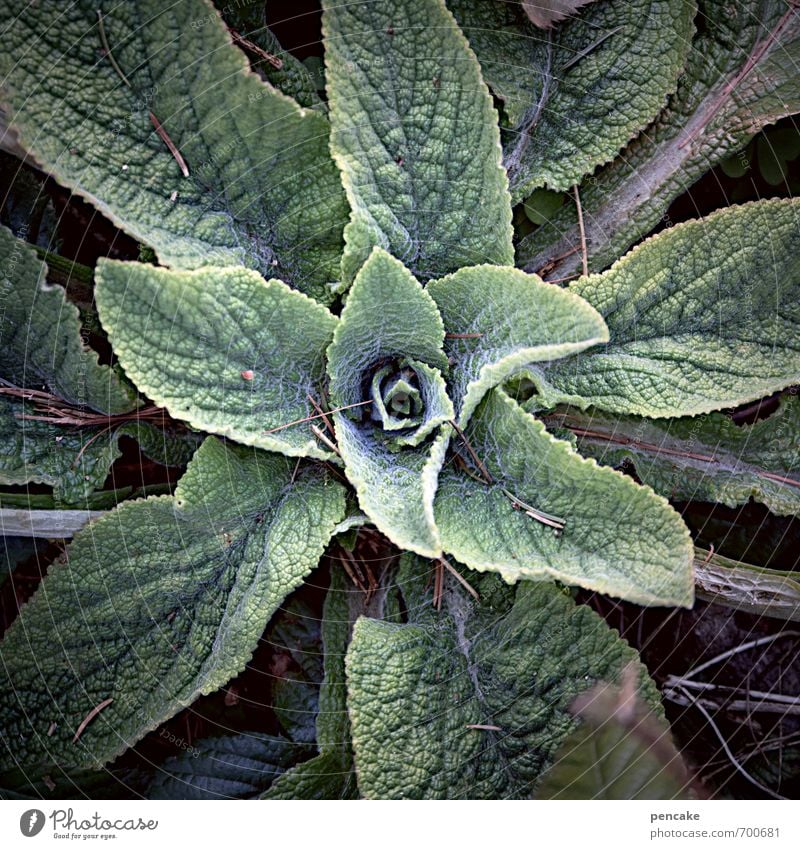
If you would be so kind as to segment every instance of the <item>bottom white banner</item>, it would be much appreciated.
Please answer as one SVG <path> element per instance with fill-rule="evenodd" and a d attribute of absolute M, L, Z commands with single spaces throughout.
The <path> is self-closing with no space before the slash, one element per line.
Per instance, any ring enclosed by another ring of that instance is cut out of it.
<path fill-rule="evenodd" d="M 800 845 L 799 808 L 795 802 L 715 801 L 680 803 L 640 801 L 628 802 L 478 802 L 428 803 L 416 801 L 356 803 L 332 802 L 218 802 L 82 801 L 47 803 L 0 801 L 0 847 L 33 846 L 55 840 L 66 842 L 102 841 L 117 846 L 168 847 L 238 841 L 288 849 L 295 841 L 299 846 L 330 845 L 331 838 L 340 838 L 351 849 L 441 844 L 445 847 L 503 846 L 512 839 L 515 846 L 572 846 L 657 847 L 702 846 L 776 849 Z"/>

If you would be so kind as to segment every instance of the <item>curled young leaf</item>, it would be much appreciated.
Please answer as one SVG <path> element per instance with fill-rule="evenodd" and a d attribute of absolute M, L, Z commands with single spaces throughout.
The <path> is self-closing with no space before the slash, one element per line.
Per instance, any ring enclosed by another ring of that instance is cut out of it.
<path fill-rule="evenodd" d="M 338 447 L 345 464 L 345 472 L 356 490 L 362 509 L 395 544 L 433 557 L 440 553 L 432 506 L 438 472 L 446 445 L 431 438 L 438 427 L 455 416 L 441 372 L 449 365 L 443 351 L 444 327 L 435 302 L 402 264 L 380 248 L 375 248 L 355 279 L 328 353 L 331 399 L 337 411 L 333 413 Z"/>

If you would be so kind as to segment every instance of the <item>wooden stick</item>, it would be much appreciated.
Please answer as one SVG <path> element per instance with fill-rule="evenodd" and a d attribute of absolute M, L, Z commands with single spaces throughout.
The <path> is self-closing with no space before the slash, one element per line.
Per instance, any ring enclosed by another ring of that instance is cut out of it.
<path fill-rule="evenodd" d="M 588 265 L 588 253 L 585 230 L 582 207 L 577 183 L 574 187 L 574 195 L 576 203 L 580 238 L 582 257 L 582 268 L 583 276 L 587 276 L 589 272 Z"/>
<path fill-rule="evenodd" d="M 488 470 L 484 464 L 477 455 L 463 431 L 453 419 L 448 422 L 453 428 L 461 439 L 472 459 L 478 468 L 487 483 L 492 485 L 493 479 Z"/>
<path fill-rule="evenodd" d="M 329 414 L 346 410 L 374 403 L 373 401 L 369 400 L 333 409 L 326 413 L 324 412 L 314 415 L 305 417 L 271 429 L 261 432 L 265 435 L 277 432 L 292 426 L 309 422 L 322 418 L 325 419 Z"/>
<path fill-rule="evenodd" d="M 100 712 L 114 701 L 113 697 L 110 697 L 100 703 L 93 708 L 82 721 L 78 727 L 72 741 L 73 743 L 77 743 L 83 732 L 89 724 Z"/>

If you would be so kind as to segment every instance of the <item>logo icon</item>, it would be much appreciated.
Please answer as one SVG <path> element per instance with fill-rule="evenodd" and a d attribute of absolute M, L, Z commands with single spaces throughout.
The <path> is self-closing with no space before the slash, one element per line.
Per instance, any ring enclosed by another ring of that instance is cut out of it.
<path fill-rule="evenodd" d="M 45 815 L 41 810 L 35 809 L 30 809 L 22 814 L 20 821 L 20 829 L 23 835 L 30 837 L 38 835 L 44 827 L 45 821 Z"/>

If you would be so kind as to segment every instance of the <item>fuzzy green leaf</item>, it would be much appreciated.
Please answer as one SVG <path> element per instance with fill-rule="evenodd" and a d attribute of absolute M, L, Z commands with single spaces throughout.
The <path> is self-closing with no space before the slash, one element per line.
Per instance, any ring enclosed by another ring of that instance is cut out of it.
<path fill-rule="evenodd" d="M 603 274 L 582 278 L 568 287 L 596 307 L 608 324 L 611 339 L 605 347 L 547 367 L 532 366 L 542 406 L 566 402 L 584 408 L 591 404 L 611 412 L 658 417 L 692 415 L 745 403 L 800 381 L 800 349 L 795 338 L 800 319 L 800 264 L 795 248 L 800 230 L 800 201 L 759 201 L 719 211 L 702 220 L 683 223 L 647 240 Z"/>
<path fill-rule="evenodd" d="M 127 503 L 87 527 L 68 547 L 66 563 L 54 566 L 34 597 L 25 607 L 0 644 L 0 707 L 4 764 L 30 766 L 51 761 L 63 765 L 97 766 L 111 759 L 202 694 L 212 693 L 245 667 L 272 613 L 317 563 L 337 522 L 344 515 L 344 491 L 321 467 L 300 467 L 290 458 L 226 445 L 213 437 L 202 443 L 174 495 Z M 104 708 L 76 736 L 85 718 L 102 703 Z"/>
<path fill-rule="evenodd" d="M 344 234 L 347 244 L 343 266 L 344 282 L 349 282 L 374 245 L 382 246 L 403 261 L 419 278 L 439 277 L 466 265 L 487 262 L 512 265 L 511 214 L 506 174 L 502 168 L 497 117 L 476 58 L 442 0 L 399 0 L 390 4 L 380 0 L 347 4 L 325 0 L 323 22 L 326 45 L 326 74 L 332 126 L 331 149 L 341 171 L 353 214 Z"/>
<path fill-rule="evenodd" d="M 487 391 L 500 383 L 522 366 L 535 362 L 547 362 L 569 356 L 608 340 L 608 330 L 602 318 L 592 306 L 568 292 L 543 282 L 536 275 L 527 275 L 515 269 L 480 266 L 461 270 L 450 276 L 431 282 L 426 289 L 437 304 L 447 332 L 455 335 L 446 341 L 445 348 L 452 364 L 451 396 L 458 412 L 458 423 L 463 427 Z M 456 338 L 462 334 L 477 334 L 477 338 Z"/>
<path fill-rule="evenodd" d="M 440 551 L 432 510 L 437 473 L 445 452 L 442 442 L 417 444 L 443 422 L 455 416 L 438 369 L 447 369 L 447 358 L 443 351 L 444 327 L 434 301 L 401 263 L 379 248 L 375 248 L 355 279 L 327 356 L 331 398 L 336 408 L 371 400 L 362 396 L 387 363 L 419 361 L 426 367 L 416 371 L 426 408 L 410 432 L 384 429 L 363 407 L 334 413 L 337 441 L 347 475 L 356 490 L 361 508 L 396 545 L 435 557 Z"/>
<path fill-rule="evenodd" d="M 47 268 L 30 245 L 16 238 L 4 227 L 0 227 L 0 306 L 0 377 L 19 387 L 48 391 L 74 405 L 87 406 L 104 413 L 126 412 L 136 406 L 135 393 L 123 383 L 109 366 L 98 364 L 98 355 L 83 344 L 78 309 L 66 299 L 64 288 L 46 283 Z"/>
<path fill-rule="evenodd" d="M 488 602 L 475 603 L 450 576 L 446 576 L 441 614 L 428 606 L 408 605 L 411 622 L 401 625 L 364 618 L 358 620 L 347 656 L 348 705 L 351 719 L 359 790 L 368 798 L 529 798 L 542 772 L 551 763 L 562 740 L 577 725 L 568 705 L 598 679 L 616 680 L 625 664 L 635 662 L 636 654 L 587 607 L 577 607 L 564 592 L 550 584 L 521 584 L 512 605 L 496 608 Z M 658 693 L 639 664 L 642 688 L 649 702 L 658 702 Z"/>
<path fill-rule="evenodd" d="M 544 184 L 561 191 L 569 188 L 597 166 L 610 161 L 621 148 L 655 117 L 675 87 L 690 47 L 695 5 L 691 0 L 631 0 L 623 3 L 601 2 L 584 9 L 550 32 L 540 31 L 527 20 L 519 4 L 481 0 L 448 0 L 448 5 L 461 24 L 481 64 L 487 83 L 503 101 L 510 123 L 504 159 L 515 201 Z"/>
<path fill-rule="evenodd" d="M 380 248 L 375 248 L 360 270 L 351 290 L 328 352 L 328 368 L 331 396 L 334 406 L 343 406 L 364 400 L 361 396 L 363 374 L 387 359 L 415 359 L 442 370 L 447 369 L 447 358 L 442 349 L 445 330 L 435 302 L 403 264 Z"/>
<path fill-rule="evenodd" d="M 9 126 L 23 147 L 41 168 L 94 204 L 118 226 L 154 248 L 162 264 L 180 268 L 244 264 L 280 277 L 323 300 L 331 300 L 330 284 L 336 281 L 347 209 L 339 178 L 328 150 L 329 125 L 323 116 L 303 109 L 253 73 L 211 4 L 202 0 L 180 0 L 167 8 L 155 0 L 121 4 L 103 0 L 80 0 L 66 7 L 54 0 L 43 0 L 19 15 L 15 7 L 3 7 L 0 24 L 5 36 L 0 72 L 5 88 L 1 99 L 10 115 Z M 188 177 L 155 129 L 153 115 L 185 161 Z M 102 31 L 112 55 L 106 57 L 97 11 L 102 11 Z M 127 81 L 114 69 L 111 56 Z"/>
<path fill-rule="evenodd" d="M 327 309 L 278 280 L 264 281 L 257 272 L 241 268 L 206 268 L 193 271 L 173 271 L 144 264 L 103 261 L 98 266 L 97 302 L 100 316 L 122 366 L 141 391 L 176 417 L 202 430 L 230 437 L 239 442 L 295 456 L 330 457 L 329 451 L 320 448 L 306 422 L 271 433 L 267 431 L 315 414 L 308 396 L 320 398 L 325 351 L 337 322 Z"/>
<path fill-rule="evenodd" d="M 554 438 L 542 425 L 500 390 L 491 390 L 474 414 L 467 434 L 472 447 L 493 479 L 491 486 L 450 466 L 442 472 L 434 507 L 444 550 L 474 569 L 498 571 L 509 583 L 524 578 L 552 578 L 643 604 L 692 606 L 692 546 L 687 528 L 666 500 L 620 473 L 580 457 L 568 442 Z M 562 533 L 528 514 L 527 507 L 565 521 Z"/>
<path fill-rule="evenodd" d="M 669 224 L 668 208 L 675 198 L 687 192 L 694 182 L 714 166 L 744 147 L 763 127 L 800 110 L 800 91 L 794 70 L 800 62 L 800 14 L 784 0 L 741 0 L 734 5 L 724 0 L 699 0 L 698 28 L 679 87 L 657 119 L 640 134 L 615 161 L 584 182 L 580 189 L 590 270 L 601 271 L 619 258 L 628 248 L 662 222 Z M 550 222 L 523 240 L 518 247 L 518 264 L 533 272 L 547 265 L 553 278 L 567 277 L 581 270 L 581 239 L 575 205 L 568 203 Z M 597 7 L 622 7 L 627 4 L 599 3 Z"/>
<path fill-rule="evenodd" d="M 573 409 L 559 410 L 544 419 L 549 426 L 562 426 L 576 434 L 578 451 L 605 465 L 620 467 L 627 461 L 634 465 L 638 479 L 670 499 L 718 502 L 730 507 L 747 503 L 751 497 L 779 515 L 800 515 L 800 399 L 788 396 L 774 414 L 751 425 L 739 426 L 723 413 L 654 421 L 638 417 L 609 415 L 595 409 L 584 412 Z"/>

